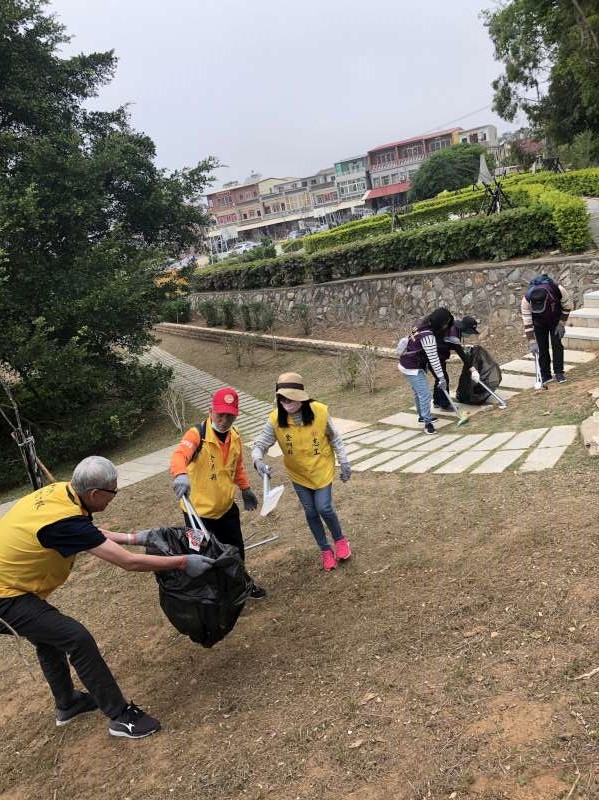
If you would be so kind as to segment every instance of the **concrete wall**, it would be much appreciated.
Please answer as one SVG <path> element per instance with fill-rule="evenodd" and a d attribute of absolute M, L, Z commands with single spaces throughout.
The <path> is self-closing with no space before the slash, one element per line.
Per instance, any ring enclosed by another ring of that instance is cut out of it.
<path fill-rule="evenodd" d="M 599 252 L 590 255 L 576 256 L 559 256 L 535 260 L 516 260 L 499 264 L 486 263 L 429 270 L 421 270 L 372 276 L 296 287 L 197 294 L 191 296 L 194 308 L 203 299 L 229 297 L 236 303 L 262 301 L 274 306 L 277 317 L 282 320 L 289 319 L 295 306 L 305 304 L 311 306 L 318 319 L 334 323 L 350 323 L 356 326 L 373 325 L 383 328 L 394 328 L 407 321 L 416 320 L 438 306 L 447 306 L 456 315 L 471 313 L 487 325 L 510 324 L 520 325 L 519 310 L 522 295 L 532 277 L 545 271 L 572 292 L 576 308 L 581 305 L 584 291 L 599 289 Z"/>

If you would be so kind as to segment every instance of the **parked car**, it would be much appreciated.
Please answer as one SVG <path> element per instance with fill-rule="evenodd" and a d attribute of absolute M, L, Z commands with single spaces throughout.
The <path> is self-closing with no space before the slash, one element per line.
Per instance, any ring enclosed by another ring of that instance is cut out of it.
<path fill-rule="evenodd" d="M 251 241 L 243 241 L 238 243 L 232 248 L 231 252 L 236 254 L 243 253 L 247 252 L 260 246 L 258 243 Z"/>
<path fill-rule="evenodd" d="M 288 235 L 288 239 L 298 239 L 303 237 L 306 233 L 306 231 L 305 231 L 297 229 L 291 231 Z"/>

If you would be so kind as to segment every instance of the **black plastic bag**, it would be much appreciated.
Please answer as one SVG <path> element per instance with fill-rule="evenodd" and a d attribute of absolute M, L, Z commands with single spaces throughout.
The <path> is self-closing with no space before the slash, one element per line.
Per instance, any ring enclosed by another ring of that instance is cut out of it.
<path fill-rule="evenodd" d="M 467 361 L 463 367 L 456 393 L 456 400 L 460 403 L 474 405 L 482 405 L 490 396 L 489 392 L 478 383 L 473 382 L 470 373 L 470 368 L 474 367 L 479 373 L 481 381 L 487 385 L 491 390 L 495 391 L 501 382 L 502 378 L 501 368 L 486 349 L 478 345 L 466 349 Z"/>
<path fill-rule="evenodd" d="M 234 627 L 252 588 L 252 581 L 245 570 L 244 563 L 237 548 L 222 544 L 211 534 L 209 541 L 201 547 L 201 554 L 216 560 L 212 568 L 201 576 L 194 578 L 179 570 L 155 572 L 155 576 L 158 583 L 160 606 L 171 623 L 178 631 L 208 649 L 224 638 Z M 185 527 L 151 529 L 146 546 L 146 553 L 150 555 L 177 555 L 198 553 L 189 547 Z"/>

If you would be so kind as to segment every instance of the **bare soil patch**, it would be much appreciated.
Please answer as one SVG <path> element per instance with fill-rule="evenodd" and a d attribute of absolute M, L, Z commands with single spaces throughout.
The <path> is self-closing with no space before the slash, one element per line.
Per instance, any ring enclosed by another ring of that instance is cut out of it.
<path fill-rule="evenodd" d="M 168 798 L 315 800 L 361 800 L 465 798 L 472 800 L 563 800 L 580 774 L 572 799 L 599 797 L 599 678 L 572 680 L 598 665 L 597 590 L 598 551 L 596 477 L 588 468 L 569 464 L 545 474 L 504 474 L 491 481 L 478 476 L 355 475 L 349 484 L 336 486 L 337 506 L 356 553 L 351 562 L 328 576 L 318 570 L 318 554 L 290 486 L 275 513 L 265 519 L 243 513 L 245 535 L 258 531 L 281 537 L 275 547 L 250 552 L 249 569 L 270 591 L 267 601 L 247 606 L 233 634 L 212 650 L 203 650 L 178 634 L 160 612 L 156 583 L 151 575 L 127 574 L 87 556 L 80 557 L 70 581 L 54 597 L 55 604 L 88 624 L 128 696 L 161 718 L 165 730 L 142 743 L 109 739 L 104 718 L 94 713 L 64 729 L 55 729 L 50 697 L 29 647 L 25 650 L 36 680 L 26 670 L 11 639 L 0 636 L 1 695 L 0 794 L 4 800 L 107 798 L 154 800 Z M 122 491 L 99 521 L 121 531 L 174 522 L 179 518 L 167 473 Z M 275 462 L 276 483 L 283 474 Z"/>

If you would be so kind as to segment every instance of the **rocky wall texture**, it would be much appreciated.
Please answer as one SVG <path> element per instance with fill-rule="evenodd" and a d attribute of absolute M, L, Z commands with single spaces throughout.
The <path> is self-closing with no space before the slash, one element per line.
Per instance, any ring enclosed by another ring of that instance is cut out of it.
<path fill-rule="evenodd" d="M 520 325 L 519 312 L 521 297 L 532 277 L 545 272 L 572 292 L 575 307 L 581 307 L 583 292 L 599 289 L 599 252 L 580 256 L 557 256 L 543 259 L 514 261 L 497 264 L 479 264 L 438 269 L 412 271 L 285 288 L 194 294 L 191 301 L 195 309 L 201 300 L 230 298 L 237 303 L 265 302 L 272 306 L 278 319 L 286 320 L 292 317 L 295 306 L 308 305 L 319 322 L 350 323 L 356 326 L 372 325 L 383 328 L 396 327 L 421 317 L 438 306 L 447 306 L 456 316 L 470 313 L 492 328 L 498 325 Z"/>

